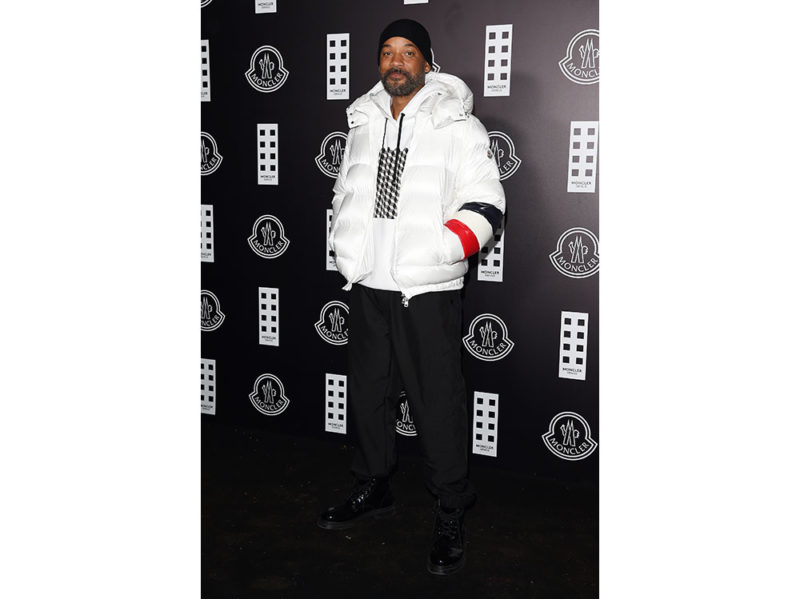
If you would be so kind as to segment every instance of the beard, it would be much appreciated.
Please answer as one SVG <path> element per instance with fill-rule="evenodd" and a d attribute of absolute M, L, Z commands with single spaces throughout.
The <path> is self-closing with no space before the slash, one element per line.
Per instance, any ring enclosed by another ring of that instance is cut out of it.
<path fill-rule="evenodd" d="M 389 95 L 401 97 L 410 95 L 425 84 L 425 77 L 426 73 L 422 70 L 415 76 L 408 72 L 401 69 L 389 69 L 382 77 L 382 81 L 384 88 Z M 396 72 L 405 76 L 405 82 L 396 84 L 389 81 L 389 77 Z"/>

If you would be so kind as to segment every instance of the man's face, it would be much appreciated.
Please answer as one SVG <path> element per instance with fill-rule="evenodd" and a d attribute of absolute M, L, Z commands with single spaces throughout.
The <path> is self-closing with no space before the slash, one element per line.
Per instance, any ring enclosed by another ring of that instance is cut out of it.
<path fill-rule="evenodd" d="M 382 46 L 379 64 L 379 70 L 384 87 L 391 96 L 409 96 L 417 92 L 425 84 L 425 75 L 430 67 L 420 51 L 411 41 L 402 37 L 391 37 Z"/>

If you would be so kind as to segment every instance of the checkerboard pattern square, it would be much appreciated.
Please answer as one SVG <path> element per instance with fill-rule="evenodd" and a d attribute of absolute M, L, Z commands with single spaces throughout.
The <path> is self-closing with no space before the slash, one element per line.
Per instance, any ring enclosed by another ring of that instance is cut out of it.
<path fill-rule="evenodd" d="M 588 334 L 588 313 L 561 311 L 561 318 L 560 347 L 559 354 L 559 377 L 568 379 L 585 380 L 586 372 L 586 362 Z"/>
<path fill-rule="evenodd" d="M 346 408 L 347 386 L 347 376 L 341 375 L 326 373 L 325 396 L 325 431 L 335 433 L 346 434 L 347 430 L 347 413 Z"/>
<path fill-rule="evenodd" d="M 201 262 L 214 262 L 214 243 L 213 220 L 213 205 L 207 204 L 201 204 Z"/>
<path fill-rule="evenodd" d="M 378 218 L 395 219 L 397 215 L 397 204 L 399 196 L 399 182 L 402 178 L 408 147 L 402 150 L 396 149 L 382 148 L 379 157 L 375 205 L 373 217 Z"/>
<path fill-rule="evenodd" d="M 349 63 L 350 33 L 341 33 L 339 34 L 328 34 L 326 47 L 327 59 L 326 79 L 327 83 L 327 100 L 349 99 Z"/>
<path fill-rule="evenodd" d="M 473 405 L 473 453 L 497 458 L 499 394 L 475 391 Z"/>
<path fill-rule="evenodd" d="M 212 359 L 205 359 L 201 358 L 200 369 L 201 367 L 201 413 L 214 415 L 216 404 L 216 373 L 216 362 Z"/>
<path fill-rule="evenodd" d="M 499 230 L 495 232 L 493 241 L 490 241 L 485 247 L 481 249 L 479 254 L 478 275 L 477 280 L 495 282 L 502 282 L 503 276 L 504 240 L 505 229 L 504 224 Z"/>
<path fill-rule="evenodd" d="M 513 24 L 504 25 L 486 25 L 484 84 L 484 96 L 510 96 L 511 72 L 512 37 Z"/>
<path fill-rule="evenodd" d="M 257 124 L 258 151 L 258 185 L 278 185 L 278 124 Z"/>
<path fill-rule="evenodd" d="M 568 176 L 568 192 L 579 193 L 594 193 L 597 170 L 597 157 L 599 134 L 598 121 L 570 121 L 570 132 Z"/>
<path fill-rule="evenodd" d="M 210 61 L 209 40 L 201 40 L 201 101 L 207 102 L 211 101 L 210 70 Z"/>
<path fill-rule="evenodd" d="M 279 288 L 259 287 L 259 345 L 279 346 Z"/>

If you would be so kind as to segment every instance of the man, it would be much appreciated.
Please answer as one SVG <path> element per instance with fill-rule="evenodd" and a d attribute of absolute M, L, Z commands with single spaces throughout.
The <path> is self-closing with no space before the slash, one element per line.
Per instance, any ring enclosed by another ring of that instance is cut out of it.
<path fill-rule="evenodd" d="M 433 72 L 430 36 L 422 25 L 406 18 L 389 24 L 378 39 L 378 62 L 381 81 L 346 109 L 350 131 L 334 194 L 330 243 L 350 294 L 348 366 L 351 417 L 360 445 L 351 468 L 357 482 L 348 501 L 321 514 L 317 525 L 327 529 L 344 529 L 366 519 L 394 515 L 395 507 L 388 480 L 396 465 L 395 424 L 400 380 L 406 390 L 425 459 L 425 484 L 436 498 L 434 536 L 427 569 L 434 574 L 451 574 L 464 565 L 464 511 L 474 503 L 477 493 L 468 479 L 468 431 L 465 384 L 461 371 L 461 291 L 468 258 L 487 243 L 501 223 L 506 202 L 486 130 L 472 114 L 472 93 L 458 77 Z"/>

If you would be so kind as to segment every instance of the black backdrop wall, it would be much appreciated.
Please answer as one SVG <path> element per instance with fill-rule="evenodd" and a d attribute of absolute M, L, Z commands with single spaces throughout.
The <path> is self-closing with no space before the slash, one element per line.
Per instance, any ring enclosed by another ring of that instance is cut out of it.
<path fill-rule="evenodd" d="M 202 334 L 201 407 L 205 417 L 293 434 L 354 442 L 347 426 L 346 393 L 347 292 L 331 261 L 326 242 L 332 187 L 348 129 L 344 109 L 377 82 L 377 35 L 392 20 L 405 17 L 421 21 L 431 34 L 436 69 L 461 77 L 473 91 L 476 115 L 490 133 L 507 197 L 507 220 L 502 234 L 472 262 L 465 287 L 463 361 L 472 418 L 473 463 L 563 479 L 596 482 L 598 475 L 598 95 L 599 53 L 597 0 L 416 1 L 202 0 L 201 258 L 202 262 L 201 321 Z M 404 401 L 398 414 L 401 453 L 418 452 L 411 413 Z"/>

